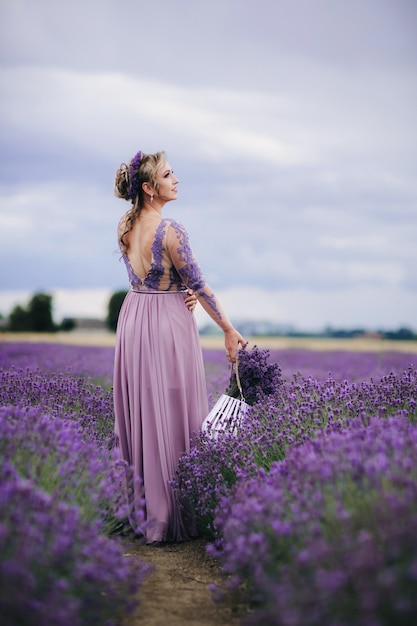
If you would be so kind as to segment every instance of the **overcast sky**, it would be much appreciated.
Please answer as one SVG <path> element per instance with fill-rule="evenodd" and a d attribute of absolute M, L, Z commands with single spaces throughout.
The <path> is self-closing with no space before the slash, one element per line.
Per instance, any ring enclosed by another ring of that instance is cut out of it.
<path fill-rule="evenodd" d="M 185 224 L 205 276 L 233 318 L 269 319 L 298 328 L 346 327 L 389 328 L 405 325 L 417 329 L 417 3 L 413 0 L 147 0 L 71 0 L 2 0 L 0 7 L 1 37 L 0 310 L 4 315 L 15 299 L 39 290 L 56 293 L 58 314 L 94 314 L 111 291 L 127 288 L 126 274 L 117 254 L 116 225 L 129 204 L 112 196 L 115 169 L 140 149 L 148 153 L 164 149 L 180 182 L 178 201 L 165 207 L 165 214 Z"/>

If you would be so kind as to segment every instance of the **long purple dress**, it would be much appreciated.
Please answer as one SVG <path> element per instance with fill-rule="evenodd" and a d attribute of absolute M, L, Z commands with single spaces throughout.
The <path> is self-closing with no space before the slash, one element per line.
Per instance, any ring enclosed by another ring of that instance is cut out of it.
<path fill-rule="evenodd" d="M 181 452 L 189 451 L 192 434 L 200 429 L 208 410 L 207 389 L 200 340 L 194 316 L 187 308 L 184 302 L 186 287 L 191 287 L 210 302 L 204 278 L 190 247 L 186 230 L 172 219 L 163 219 L 157 227 L 152 247 L 152 264 L 145 278 L 139 278 L 133 270 L 127 255 L 123 255 L 129 277 L 130 289 L 122 305 L 117 326 L 114 375 L 115 428 L 122 458 L 134 467 L 135 473 L 143 479 L 145 494 L 147 527 L 146 542 L 161 541 L 181 541 L 189 538 L 189 531 L 184 525 L 180 508 L 168 481 L 174 477 Z"/>

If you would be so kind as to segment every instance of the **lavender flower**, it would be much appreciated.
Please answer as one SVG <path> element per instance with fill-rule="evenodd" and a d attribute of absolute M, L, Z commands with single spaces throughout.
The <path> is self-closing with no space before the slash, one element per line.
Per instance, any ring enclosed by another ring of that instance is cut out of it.
<path fill-rule="evenodd" d="M 132 505 L 136 512 L 135 530 L 140 533 L 143 529 L 143 500 L 135 503 L 129 503 L 126 496 L 128 486 L 133 480 L 131 469 L 114 454 L 100 448 L 92 441 L 85 441 L 76 424 L 69 420 L 49 417 L 36 407 L 6 407 L 0 407 L 0 453 L 2 458 L 14 466 L 21 476 L 32 480 L 42 489 L 63 501 L 78 505 L 83 519 L 102 524 L 102 532 L 109 534 L 116 528 L 124 524 L 127 519 L 133 519 Z"/>
<path fill-rule="evenodd" d="M 243 581 L 249 581 L 253 596 L 260 604 L 248 623 L 263 625 L 381 624 L 411 623 L 417 614 L 417 550 L 415 540 L 417 517 L 417 429 L 404 417 L 386 419 L 372 418 L 367 426 L 359 419 L 353 419 L 339 432 L 324 434 L 302 445 L 289 449 L 285 460 L 274 465 L 268 475 L 262 469 L 256 478 L 239 482 L 232 491 L 221 499 L 217 512 L 216 523 L 222 538 L 209 552 L 221 559 L 225 571 Z"/>
<path fill-rule="evenodd" d="M 182 457 L 173 484 L 190 516 L 197 518 L 201 535 L 216 539 L 209 551 L 220 559 L 234 586 L 243 581 L 258 603 L 252 619 L 255 624 L 400 624 L 412 623 L 416 612 L 414 599 L 417 571 L 414 532 L 416 521 L 415 425 L 417 421 L 417 376 L 415 355 L 284 350 L 249 354 L 248 360 L 259 375 L 248 379 L 249 398 L 254 402 L 235 436 L 229 433 L 214 440 L 203 433 L 196 434 L 194 448 Z M 31 344 L 0 344 L 0 444 L 2 475 L 0 490 L 0 577 L 6 593 L 0 601 L 1 616 L 13 623 L 99 624 L 116 622 L 130 603 L 135 585 L 118 586 L 125 576 L 113 541 L 104 536 L 132 517 L 131 505 L 124 497 L 132 480 L 131 469 L 114 459 L 112 395 L 110 385 L 113 362 L 113 349 Z M 204 355 L 210 403 L 227 383 L 228 374 L 222 351 L 205 351 Z M 140 530 L 143 501 L 134 508 L 139 517 L 131 523 Z M 107 610 L 114 588 L 120 603 Z M 265 358 L 271 358 L 275 367 L 267 366 Z"/>
<path fill-rule="evenodd" d="M 129 166 L 129 178 L 130 182 L 129 187 L 129 196 L 133 203 L 139 193 L 140 187 L 140 182 L 138 174 L 139 167 L 144 155 L 143 151 L 139 151 L 131 160 Z"/>
<path fill-rule="evenodd" d="M 244 397 L 247 404 L 252 405 L 256 404 L 260 399 L 277 391 L 282 384 L 281 377 L 281 369 L 278 363 L 267 364 L 270 353 L 268 349 L 261 350 L 255 346 L 252 350 L 240 350 L 238 354 L 238 361 L 237 366 Z M 232 374 L 229 386 L 225 393 L 237 399 L 241 396 L 239 388 L 235 369 Z"/>
<path fill-rule="evenodd" d="M 196 434 L 193 445 L 189 453 L 185 453 L 180 457 L 176 476 L 171 481 L 172 488 L 176 491 L 184 510 L 190 518 L 195 518 L 200 535 L 209 539 L 215 538 L 216 532 L 214 526 L 214 512 L 221 497 L 227 494 L 230 488 L 235 484 L 237 477 L 244 468 L 245 474 L 249 476 L 251 468 L 254 473 L 257 468 L 250 465 L 250 450 L 244 455 L 242 446 L 236 447 L 236 437 L 230 432 L 225 431 L 220 439 L 213 439 L 208 431 Z"/>
<path fill-rule="evenodd" d="M 74 421 L 83 432 L 85 439 L 93 440 L 100 446 L 112 449 L 115 444 L 114 430 L 113 397 L 111 391 L 107 391 L 85 378 L 53 373 L 45 373 L 39 370 L 28 368 L 24 369 L 13 366 L 8 370 L 0 371 L 0 404 L 5 405 L 14 404 L 22 406 L 37 406 L 50 416 Z"/>
<path fill-rule="evenodd" d="M 75 378 L 81 378 L 88 379 L 95 384 L 107 389 L 111 384 L 113 372 L 114 354 L 114 349 L 109 347 L 85 346 L 45 343 L 16 342 L 16 343 L 5 342 L 0 344 L 0 370 L 9 370 L 12 366 L 23 371 L 30 370 L 45 374 L 58 374 L 71 376 Z"/>
<path fill-rule="evenodd" d="M 103 536 L 97 523 L 83 520 L 80 510 L 41 490 L 30 480 L 22 478 L 7 461 L 1 461 L 0 467 L 0 585 L 2 592 L 0 596 L 0 610 L 2 625 L 7 626 L 37 626 L 41 624 L 52 624 L 56 626 L 88 626 L 115 625 L 136 606 L 135 594 L 150 569 L 140 562 L 134 566 L 125 558 L 120 544 Z"/>
<path fill-rule="evenodd" d="M 406 415 L 411 422 L 417 421 L 416 401 L 417 395 L 417 371 L 410 368 L 401 375 L 388 374 L 379 381 L 373 381 L 359 385 L 344 381 L 338 383 L 330 377 L 323 382 L 297 374 L 288 382 L 280 383 L 275 392 L 250 408 L 244 418 L 236 435 L 229 433 L 211 442 L 206 432 L 196 436 L 196 445 L 191 451 L 180 458 L 178 472 L 173 483 L 184 506 L 193 509 L 207 537 L 213 539 L 219 536 L 219 529 L 215 528 L 214 515 L 220 496 L 226 494 L 239 478 L 243 480 L 254 475 L 261 468 L 268 472 L 275 462 L 285 459 L 287 453 L 293 446 L 310 440 L 323 431 L 340 431 L 350 420 L 359 418 L 366 425 L 371 417 L 377 415 L 386 418 L 392 415 Z"/>
<path fill-rule="evenodd" d="M 4 368 L 0 372 L 0 468 L 2 473 L 0 487 L 0 614 L 5 625 L 20 624 L 24 625 L 53 624 L 64 626 L 119 623 L 126 613 L 137 604 L 134 597 L 148 570 L 143 563 L 130 562 L 123 556 L 122 547 L 112 533 L 126 529 L 128 522 L 138 533 L 143 532 L 143 499 L 132 503 L 127 496 L 134 480 L 132 469 L 118 459 L 114 447 L 112 394 L 83 376 L 89 372 L 102 374 L 102 361 L 95 370 L 92 366 L 100 351 L 65 351 L 61 346 L 42 348 L 17 345 L 0 352 Z M 73 356 L 73 375 L 65 364 L 64 354 Z M 14 366 L 12 354 L 16 356 L 16 362 L 25 363 L 25 369 Z M 54 369 L 65 368 L 68 374 L 57 374 Z"/>

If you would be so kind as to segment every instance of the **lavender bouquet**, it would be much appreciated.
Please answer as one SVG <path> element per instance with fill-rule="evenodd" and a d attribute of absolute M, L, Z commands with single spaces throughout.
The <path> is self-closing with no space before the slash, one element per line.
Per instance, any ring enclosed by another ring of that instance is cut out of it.
<path fill-rule="evenodd" d="M 282 386 L 283 382 L 281 378 L 281 369 L 278 363 L 267 364 L 270 356 L 270 351 L 266 349 L 260 349 L 255 345 L 252 350 L 240 350 L 238 353 L 238 361 L 236 365 L 237 370 L 233 370 L 231 376 L 229 386 L 226 391 L 226 394 L 234 398 L 241 398 L 241 395 L 238 382 L 239 377 L 245 402 L 250 405 L 255 405 L 263 398 L 277 392 L 278 387 Z"/>

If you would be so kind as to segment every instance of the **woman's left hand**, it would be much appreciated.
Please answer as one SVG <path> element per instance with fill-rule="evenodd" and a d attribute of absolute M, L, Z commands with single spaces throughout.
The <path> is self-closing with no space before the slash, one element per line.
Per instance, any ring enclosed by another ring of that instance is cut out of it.
<path fill-rule="evenodd" d="M 194 291 L 192 289 L 188 289 L 188 294 L 185 298 L 185 303 L 188 309 L 193 313 L 197 304 L 198 300 L 196 295 Z"/>

